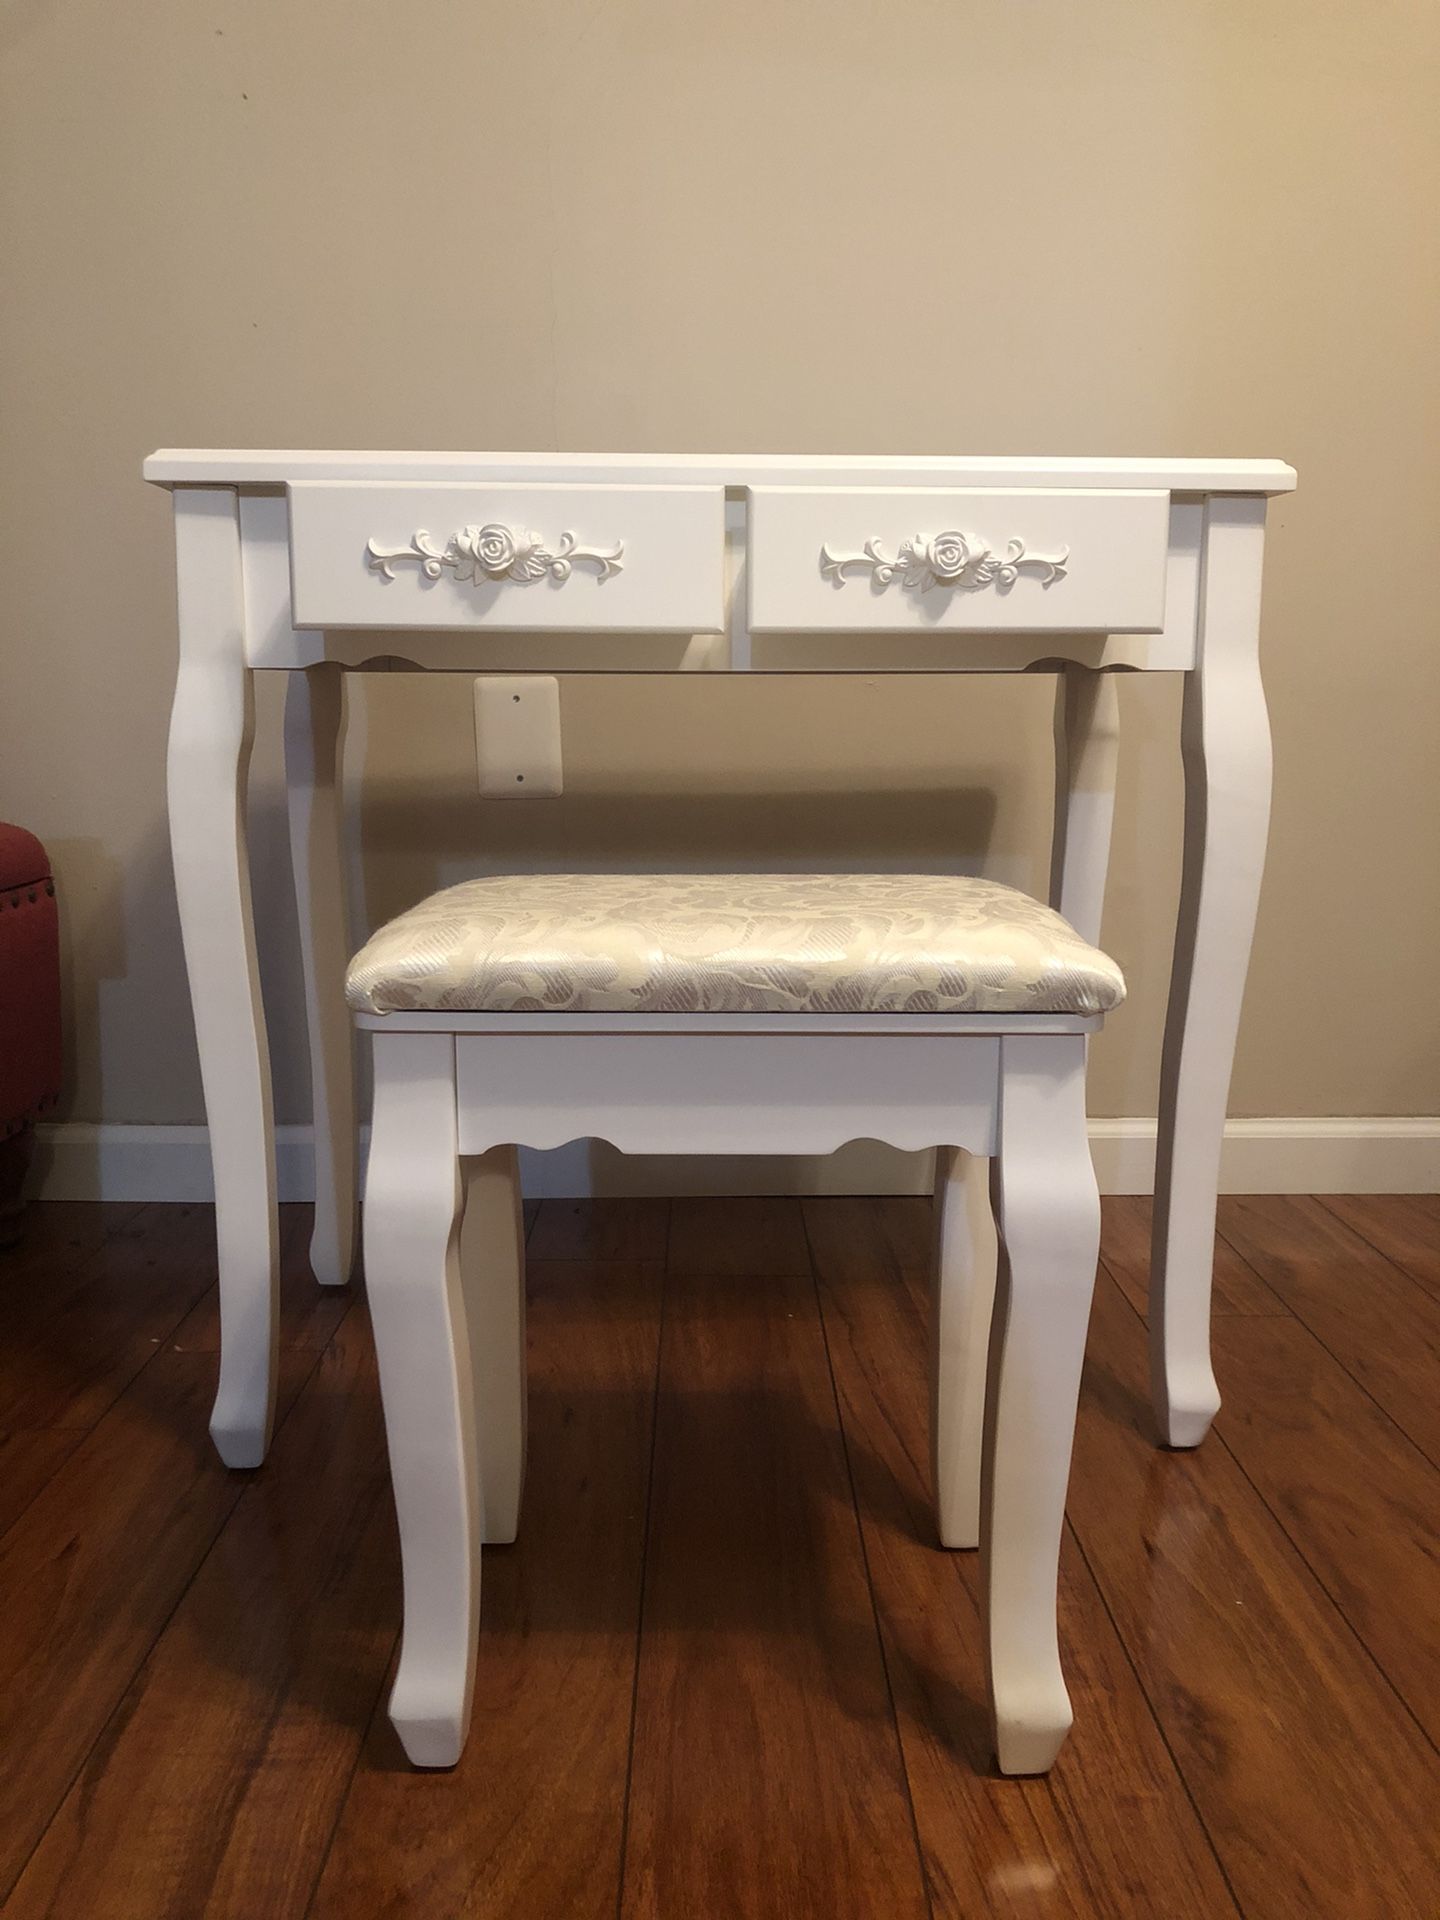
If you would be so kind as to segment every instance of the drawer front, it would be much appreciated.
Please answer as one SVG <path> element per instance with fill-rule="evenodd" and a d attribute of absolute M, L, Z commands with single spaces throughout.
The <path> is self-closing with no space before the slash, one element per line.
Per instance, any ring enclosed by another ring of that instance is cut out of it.
<path fill-rule="evenodd" d="M 1159 632 L 1164 625 L 1170 498 L 1166 491 L 854 489 L 752 488 L 748 562 L 749 622 L 754 633 L 885 632 Z"/>
<path fill-rule="evenodd" d="M 724 630 L 724 496 L 722 488 L 536 484 L 296 483 L 288 487 L 293 624 L 301 628 L 499 629 L 545 632 L 696 633 Z"/>

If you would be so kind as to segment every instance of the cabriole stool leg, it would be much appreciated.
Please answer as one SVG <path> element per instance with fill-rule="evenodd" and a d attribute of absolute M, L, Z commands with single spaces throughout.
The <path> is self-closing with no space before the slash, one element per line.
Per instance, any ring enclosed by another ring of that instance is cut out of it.
<path fill-rule="evenodd" d="M 418 1766 L 451 1767 L 460 1756 L 469 1722 L 478 1635 L 482 1520 L 476 1444 L 471 1352 L 462 1293 L 458 1243 L 461 1212 L 453 1035 L 399 1033 L 374 1036 L 374 1111 L 364 1214 L 364 1253 L 402 1552 L 404 1619 L 400 1662 L 390 1701 L 390 1716 L 410 1760 Z"/>
<path fill-rule="evenodd" d="M 517 1149 L 501 1145 L 464 1163 L 465 1201 L 461 1243 L 462 1281 L 476 1395 L 484 1537 L 486 1545 L 512 1543 L 517 1536 L 525 1471 L 527 1402 L 524 1232 Z"/>
<path fill-rule="evenodd" d="M 939 1540 L 946 1548 L 974 1548 L 979 1542 L 981 1461 L 988 1345 L 996 1282 L 997 1248 L 987 1160 L 961 1150 L 944 1148 L 938 1151 L 935 1197 L 936 1247 L 931 1346 L 931 1409 L 932 1475 Z"/>
<path fill-rule="evenodd" d="M 988 1381 L 982 1476 L 981 1550 L 992 1707 L 999 1769 L 1006 1774 L 1038 1774 L 1050 1770 L 1073 1717 L 1059 1658 L 1056 1611 L 1058 1558 L 1085 1340 L 1099 1251 L 1099 1203 L 1085 1126 L 1085 1038 L 1071 1035 L 1006 1037 L 1001 1043 L 1000 1115 L 992 1177 L 1001 1248 Z"/>

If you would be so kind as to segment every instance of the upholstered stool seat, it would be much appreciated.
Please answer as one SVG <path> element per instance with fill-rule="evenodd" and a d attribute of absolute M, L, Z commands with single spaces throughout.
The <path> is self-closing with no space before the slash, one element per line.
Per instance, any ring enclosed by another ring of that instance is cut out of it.
<path fill-rule="evenodd" d="M 354 959 L 348 975 L 348 1004 L 358 1012 L 522 1011 L 668 1013 L 1106 1013 L 1125 997 L 1121 970 L 1049 907 L 994 881 L 954 876 L 890 874 L 543 875 L 480 877 L 432 895 L 381 928 Z"/>

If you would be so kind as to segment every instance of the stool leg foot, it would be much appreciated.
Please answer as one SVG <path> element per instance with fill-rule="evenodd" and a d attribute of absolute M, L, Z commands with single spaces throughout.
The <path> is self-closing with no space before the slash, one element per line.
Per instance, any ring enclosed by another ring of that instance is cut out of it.
<path fill-rule="evenodd" d="M 400 1536 L 404 1593 L 404 1630 L 389 1714 L 410 1759 L 419 1766 L 450 1767 L 459 1759 L 470 1717 L 478 1634 L 482 1526 L 471 1352 L 461 1285 L 458 1243 L 461 1212 L 453 1035 L 400 1033 L 375 1035 L 375 1102 L 364 1221 L 365 1263 Z"/>
<path fill-rule="evenodd" d="M 1205 1437 L 1221 1405 L 1220 1393 L 1208 1361 L 1205 1357 L 1186 1373 L 1172 1367 L 1166 1370 L 1162 1359 L 1156 1366 L 1154 1397 L 1163 1445 L 1182 1450 L 1197 1448 Z"/>
<path fill-rule="evenodd" d="M 1026 1696 L 1019 1687 L 1012 1688 L 1006 1697 L 1003 1718 L 997 1709 L 995 1736 L 997 1764 L 1001 1773 L 1013 1777 L 1043 1775 L 1052 1769 L 1074 1720 L 1071 1702 L 1057 1666 L 1055 1678 L 1048 1686 L 1038 1686 Z"/>
<path fill-rule="evenodd" d="M 459 1762 L 467 1736 L 470 1713 L 469 1698 L 459 1703 L 452 1696 L 454 1690 L 443 1684 L 432 1693 L 422 1677 L 413 1672 L 397 1678 L 389 1701 L 389 1715 L 405 1754 L 414 1767 L 428 1769 L 451 1769 Z"/>
<path fill-rule="evenodd" d="M 1071 1035 L 1002 1039 L 999 1136 L 992 1176 L 1001 1252 L 991 1347 L 982 1472 L 981 1552 L 996 1755 L 1004 1773 L 1044 1773 L 1054 1762 L 1072 1720 L 1071 1708 L 1060 1664 L 1056 1614 L 1058 1558 L 1086 1331 L 1099 1251 L 1099 1201 L 1085 1132 L 1085 1039 Z"/>

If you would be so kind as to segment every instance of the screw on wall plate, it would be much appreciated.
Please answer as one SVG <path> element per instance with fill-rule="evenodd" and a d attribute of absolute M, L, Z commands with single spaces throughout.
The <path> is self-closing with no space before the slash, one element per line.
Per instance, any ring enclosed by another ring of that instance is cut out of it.
<path fill-rule="evenodd" d="M 486 796 L 531 800 L 563 791 L 563 774 L 558 680 L 553 676 L 485 675 L 474 680 L 474 710 L 479 791 Z"/>

